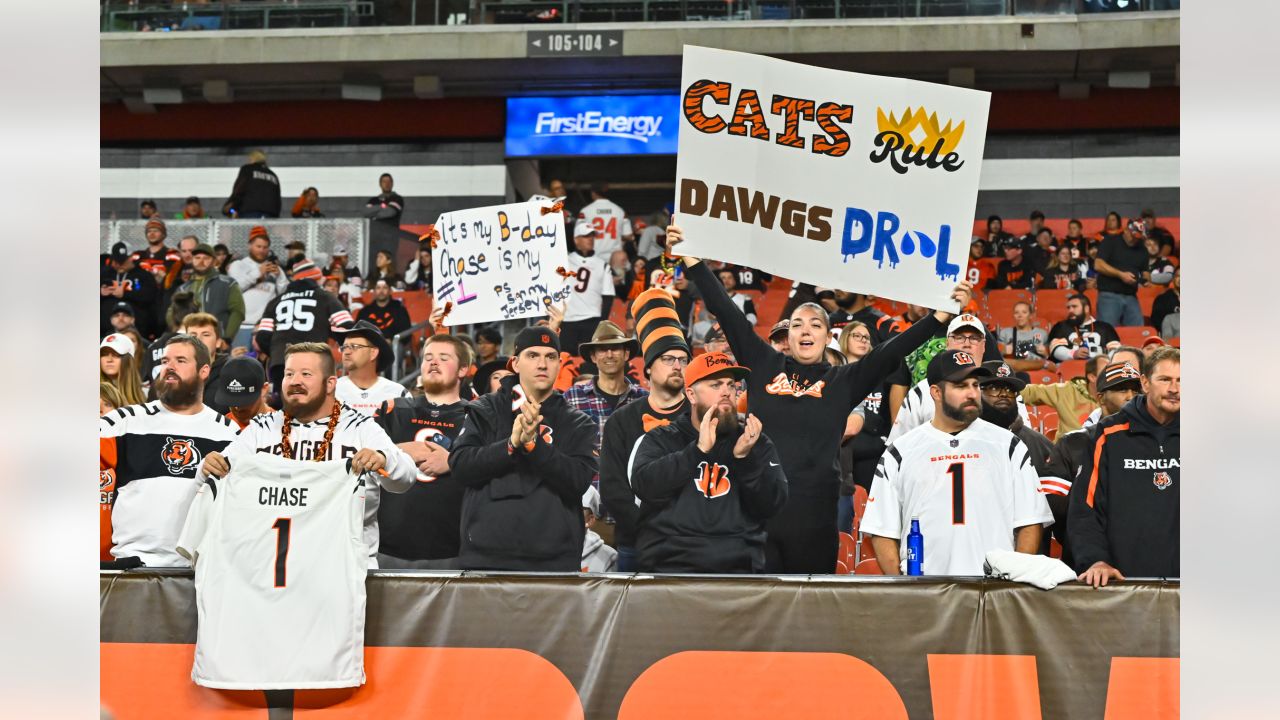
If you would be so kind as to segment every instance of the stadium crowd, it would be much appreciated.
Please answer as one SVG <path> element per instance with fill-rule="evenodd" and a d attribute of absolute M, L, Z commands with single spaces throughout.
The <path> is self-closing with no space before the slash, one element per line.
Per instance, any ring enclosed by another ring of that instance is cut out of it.
<path fill-rule="evenodd" d="M 240 452 L 266 452 L 301 460 L 351 458 L 355 469 L 380 473 L 367 497 L 365 534 L 374 567 L 729 573 L 904 573 L 907 530 L 915 518 L 926 540 L 924 574 L 981 575 L 985 552 L 999 549 L 1059 557 L 1095 586 L 1132 576 L 1178 576 L 1179 270 L 1176 239 L 1148 210 L 1129 222 L 1112 212 L 1095 235 L 1073 218 L 1060 238 L 1036 211 L 1018 238 L 994 215 L 972 245 L 968 275 L 955 287 L 958 314 L 775 278 L 751 268 L 678 256 L 683 234 L 666 208 L 636 222 L 597 184 L 581 206 L 565 210 L 574 241 L 567 266 L 575 291 L 545 319 L 518 330 L 500 322 L 450 334 L 437 307 L 421 340 L 405 341 L 414 318 L 396 294 L 432 291 L 429 240 L 405 268 L 383 250 L 363 275 L 339 245 L 328 258 L 307 258 L 301 242 L 276 247 L 265 225 L 252 229 L 246 257 L 186 236 L 172 247 L 155 202 L 143 202 L 146 248 L 133 252 L 119 242 L 101 260 L 101 559 L 105 568 L 186 565 L 173 546 L 199 482 L 228 472 Z M 261 155 L 242 169 L 224 215 L 270 219 L 281 214 L 279 183 Z M 385 174 L 365 216 L 396 228 L 405 203 Z M 387 377 L 400 341 L 418 364 L 409 388 Z M 293 217 L 322 217 L 317 189 L 308 188 L 292 207 Z M 199 198 L 191 197 L 177 217 L 205 217 Z M 564 184 L 553 180 L 545 194 L 563 198 Z"/>

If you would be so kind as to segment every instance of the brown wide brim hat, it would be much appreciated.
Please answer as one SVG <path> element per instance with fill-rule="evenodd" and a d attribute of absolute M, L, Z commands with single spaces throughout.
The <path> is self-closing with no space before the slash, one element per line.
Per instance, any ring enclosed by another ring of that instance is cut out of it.
<path fill-rule="evenodd" d="M 579 357 L 589 358 L 591 352 L 598 349 L 621 346 L 630 350 L 632 357 L 639 356 L 641 352 L 638 340 L 625 334 L 617 325 L 610 321 L 605 320 L 599 323 L 590 342 L 580 344 L 578 348 Z"/>

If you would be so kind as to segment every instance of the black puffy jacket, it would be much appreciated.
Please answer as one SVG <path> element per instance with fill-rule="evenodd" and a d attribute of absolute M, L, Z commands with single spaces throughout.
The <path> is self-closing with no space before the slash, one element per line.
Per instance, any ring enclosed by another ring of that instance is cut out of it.
<path fill-rule="evenodd" d="M 777 451 L 767 436 L 762 435 L 746 458 L 736 459 L 731 452 L 742 430 L 719 439 L 708 454 L 697 448 L 698 433 L 687 413 L 668 426 L 656 428 L 641 437 L 632 452 L 628 476 L 636 496 L 641 502 L 636 546 L 640 571 L 682 573 L 758 573 L 764 571 L 765 520 L 777 513 L 788 499 L 788 486 Z"/>
<path fill-rule="evenodd" d="M 1068 530 L 1077 572 L 1082 572 L 1098 561 L 1105 561 L 1127 577 L 1180 577 L 1179 521 L 1180 479 L 1179 417 L 1175 416 L 1168 425 L 1160 425 L 1149 415 L 1145 395 L 1138 395 L 1117 413 L 1101 420 L 1093 431 L 1092 447 L 1084 459 L 1079 478 L 1073 482 L 1069 498 Z"/>
<path fill-rule="evenodd" d="M 594 447 L 597 428 L 589 416 L 570 407 L 556 391 L 541 404 L 542 426 L 532 451 L 507 451 L 515 414 L 512 409 L 518 376 L 505 377 L 499 390 L 478 399 L 469 407 L 463 428 L 455 441 L 448 461 L 454 480 L 466 488 L 462 504 L 460 562 L 462 569 L 475 569 L 578 572 L 585 534 L 582 497 L 598 470 Z"/>

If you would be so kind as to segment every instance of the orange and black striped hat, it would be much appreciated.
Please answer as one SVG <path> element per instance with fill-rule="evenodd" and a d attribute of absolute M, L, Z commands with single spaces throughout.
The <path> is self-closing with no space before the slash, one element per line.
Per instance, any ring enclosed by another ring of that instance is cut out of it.
<path fill-rule="evenodd" d="M 672 296 L 664 290 L 653 288 L 642 293 L 632 302 L 631 311 L 636 323 L 635 328 L 641 346 L 645 368 L 649 367 L 657 358 L 669 350 L 680 349 L 692 356 L 690 348 L 686 340 L 684 328 L 680 322 Z"/>

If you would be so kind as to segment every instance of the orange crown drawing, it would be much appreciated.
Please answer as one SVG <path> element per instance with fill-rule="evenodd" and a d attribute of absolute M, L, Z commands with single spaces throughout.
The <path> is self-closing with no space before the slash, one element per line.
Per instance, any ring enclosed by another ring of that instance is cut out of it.
<path fill-rule="evenodd" d="M 944 154 L 954 151 L 963 136 L 965 125 L 964 120 L 953 128 L 950 120 L 945 127 L 940 127 L 936 113 L 929 114 L 923 106 L 913 112 L 909 106 L 903 114 L 901 120 L 896 119 L 892 111 L 886 116 L 882 108 L 877 108 L 877 123 L 879 132 L 894 131 L 916 146 L 930 151 L 940 138 L 943 142 L 938 154 Z"/>

